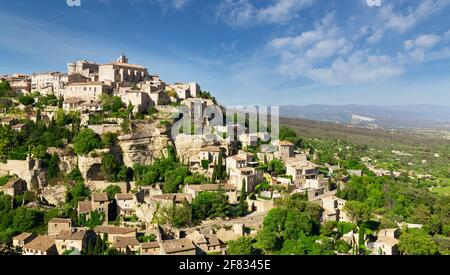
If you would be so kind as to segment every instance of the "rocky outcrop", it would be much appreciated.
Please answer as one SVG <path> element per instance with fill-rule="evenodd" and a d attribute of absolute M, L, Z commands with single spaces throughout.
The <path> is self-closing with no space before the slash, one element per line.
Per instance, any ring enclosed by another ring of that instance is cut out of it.
<path fill-rule="evenodd" d="M 60 171 L 67 175 L 71 171 L 75 168 L 76 168 L 78 159 L 76 155 L 73 152 L 72 148 L 71 147 L 63 148 L 65 149 L 50 147 L 52 148 L 48 148 L 47 153 L 51 155 L 55 154 L 54 153 L 58 154 L 59 160 L 59 167 Z"/>
<path fill-rule="evenodd" d="M 103 150 L 97 150 L 88 154 L 89 155 L 82 156 L 78 156 L 78 167 L 84 179 L 88 181 L 91 180 L 102 180 L 104 179 L 101 172 L 102 155 L 105 153 L 109 153 L 109 149 L 105 149 Z"/>
<path fill-rule="evenodd" d="M 56 185 L 58 186 L 48 187 L 44 188 L 44 189 L 41 195 L 42 200 L 51 205 L 60 206 L 61 206 L 65 203 L 65 199 L 67 190 L 67 187 L 64 185 Z"/>
<path fill-rule="evenodd" d="M 192 135 L 182 135 L 177 136 L 175 140 L 175 146 L 177 153 L 178 158 L 184 163 L 186 164 L 189 159 L 193 159 L 197 157 L 203 147 L 216 145 L 216 141 L 213 139 L 207 137 L 209 136 L 201 135 L 196 136 Z"/>
<path fill-rule="evenodd" d="M 133 134 L 123 135 L 119 137 L 119 145 L 122 152 L 124 165 L 131 167 L 135 164 L 148 165 L 152 164 L 156 160 L 167 156 L 167 148 L 171 143 L 169 138 L 166 134 L 166 129 L 159 128 L 152 124 L 141 123 L 136 125 Z"/>

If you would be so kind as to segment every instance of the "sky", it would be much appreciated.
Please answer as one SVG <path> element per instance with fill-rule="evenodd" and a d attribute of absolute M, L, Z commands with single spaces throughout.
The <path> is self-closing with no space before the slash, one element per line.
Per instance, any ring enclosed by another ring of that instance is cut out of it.
<path fill-rule="evenodd" d="M 132 63 L 147 66 L 151 74 L 158 74 L 167 82 L 197 81 L 204 90 L 211 91 L 223 105 L 264 105 L 353 104 L 390 105 L 429 104 L 450 105 L 450 0 L 80 0 L 81 6 L 69 6 L 66 0 L 0 0 L 0 74 L 25 73 L 48 71 L 66 71 L 68 62 L 86 59 L 102 64 L 116 59 L 123 51 Z"/>

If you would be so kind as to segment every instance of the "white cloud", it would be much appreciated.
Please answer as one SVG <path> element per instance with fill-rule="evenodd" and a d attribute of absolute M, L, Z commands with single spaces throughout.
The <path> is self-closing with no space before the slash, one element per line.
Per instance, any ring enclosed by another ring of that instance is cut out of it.
<path fill-rule="evenodd" d="M 405 14 L 395 13 L 392 6 L 385 6 L 382 10 L 381 15 L 381 19 L 385 21 L 385 26 L 387 29 L 391 29 L 398 32 L 403 33 L 409 30 L 414 27 L 420 22 L 424 20 L 439 11 L 446 6 L 450 4 L 450 0 L 425 0 L 418 5 L 416 9 L 411 10 Z"/>
<path fill-rule="evenodd" d="M 354 52 L 347 58 L 338 57 L 329 67 L 317 68 L 310 68 L 305 72 L 306 76 L 318 82 L 322 82 L 331 85 L 336 85 L 352 83 L 363 83 L 373 81 L 380 81 L 397 76 L 402 74 L 404 70 L 401 66 L 395 65 L 390 56 L 376 55 L 370 55 L 366 52 L 362 51 Z"/>
<path fill-rule="evenodd" d="M 383 5 L 379 11 L 377 18 L 377 22 L 371 27 L 371 35 L 365 40 L 370 44 L 374 44 L 381 41 L 384 35 L 388 31 L 393 31 L 397 33 L 403 34 L 411 30 L 422 22 L 443 9 L 450 4 L 450 0 L 425 0 L 420 2 L 417 6 L 406 9 L 403 7 L 396 8 L 394 3 L 390 5 Z"/>
<path fill-rule="evenodd" d="M 328 14 L 325 18 L 316 24 L 314 29 L 309 31 L 304 32 L 297 36 L 287 37 L 275 39 L 268 43 L 268 47 L 270 51 L 280 56 L 281 61 L 279 66 L 279 70 L 282 74 L 292 78 L 305 77 L 314 81 L 331 85 L 335 85 L 347 83 L 357 83 L 392 77 L 401 74 L 404 70 L 399 66 L 394 64 L 394 60 L 388 56 L 382 55 L 372 55 L 367 51 L 353 51 L 355 47 L 350 38 L 346 37 L 346 33 L 342 32 L 339 27 L 334 24 L 333 14 Z"/>
<path fill-rule="evenodd" d="M 270 4 L 264 7 L 258 7 L 253 4 L 251 0 L 223 0 L 219 5 L 217 9 L 216 18 L 233 27 L 243 26 L 244 27 L 261 24 L 270 24 L 286 22 L 297 16 L 297 12 L 312 5 L 316 0 L 270 0 Z"/>
<path fill-rule="evenodd" d="M 422 35 L 418 37 L 414 40 L 406 40 L 404 43 L 404 47 L 409 50 L 416 48 L 426 49 L 434 47 L 435 45 L 439 43 L 442 39 L 440 36 L 432 34 L 425 34 L 427 35 Z"/>

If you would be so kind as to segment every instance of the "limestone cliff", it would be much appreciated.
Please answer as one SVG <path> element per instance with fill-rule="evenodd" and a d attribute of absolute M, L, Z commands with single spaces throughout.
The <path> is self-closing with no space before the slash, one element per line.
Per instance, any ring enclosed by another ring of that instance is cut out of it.
<path fill-rule="evenodd" d="M 166 134 L 167 129 L 158 127 L 154 124 L 146 123 L 139 123 L 135 125 L 133 133 L 131 134 L 119 136 L 119 145 L 122 152 L 123 160 L 124 164 L 129 167 L 133 167 L 134 164 L 150 165 L 157 159 L 167 156 L 167 146 L 171 144 L 169 137 Z"/>

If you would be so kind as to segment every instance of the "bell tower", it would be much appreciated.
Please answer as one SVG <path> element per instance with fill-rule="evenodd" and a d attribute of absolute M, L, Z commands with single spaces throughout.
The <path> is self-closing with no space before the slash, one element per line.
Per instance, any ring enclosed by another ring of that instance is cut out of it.
<path fill-rule="evenodd" d="M 127 64 L 128 62 L 128 58 L 124 55 L 123 51 L 122 54 L 117 60 L 118 63 L 122 63 Z"/>

